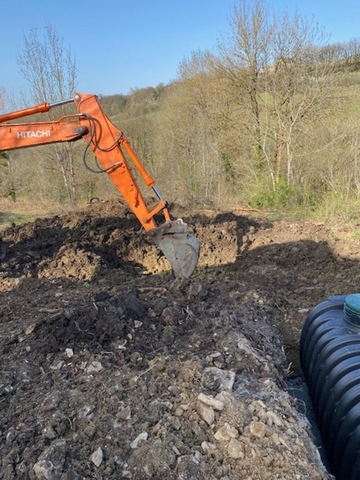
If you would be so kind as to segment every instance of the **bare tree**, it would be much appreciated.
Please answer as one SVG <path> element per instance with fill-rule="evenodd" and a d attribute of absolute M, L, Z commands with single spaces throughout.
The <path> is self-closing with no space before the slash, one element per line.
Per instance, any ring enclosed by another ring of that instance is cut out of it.
<path fill-rule="evenodd" d="M 42 37 L 35 26 L 24 37 L 24 44 L 17 60 L 20 73 L 29 86 L 31 101 L 35 103 L 47 102 L 51 103 L 57 101 L 71 98 L 74 93 L 77 83 L 77 63 L 70 50 L 65 48 L 63 41 L 54 27 L 46 24 Z M 73 146 L 65 143 L 48 146 L 43 151 L 47 151 L 46 167 L 61 172 L 64 186 L 71 204 L 76 202 L 76 191 Z M 56 108 L 56 117 L 66 113 L 66 107 Z M 46 115 L 49 120 L 54 119 L 53 111 Z"/>
<path fill-rule="evenodd" d="M 1 86 L 0 88 L 0 110 L 1 112 L 4 108 L 5 102 L 5 93 L 3 88 Z"/>
<path fill-rule="evenodd" d="M 222 146 L 222 129 L 220 125 L 222 112 L 226 105 L 225 97 L 226 93 L 222 88 L 215 74 L 210 71 L 210 66 L 213 61 L 210 53 L 196 51 L 181 63 L 179 69 L 179 79 L 171 85 L 163 99 L 161 113 L 157 119 L 156 150 L 157 171 L 161 175 L 161 165 L 163 165 L 164 177 L 169 176 L 169 165 L 171 165 L 171 179 L 176 185 L 175 191 L 170 191 L 168 195 L 176 195 L 178 200 L 185 202 L 200 202 L 205 205 L 218 204 L 223 198 L 226 191 L 226 182 L 222 182 L 224 170 L 224 158 Z"/>
<path fill-rule="evenodd" d="M 268 101 L 266 107 L 267 114 L 264 123 L 264 141 L 268 147 L 264 149 L 269 165 L 273 164 L 271 170 L 274 188 L 279 182 L 281 177 L 286 179 L 286 184 L 290 187 L 294 182 L 294 163 L 296 159 L 300 160 L 299 151 L 304 149 L 306 131 L 318 124 L 331 104 L 333 97 L 333 86 L 332 81 L 333 63 L 320 59 L 318 45 L 323 39 L 322 29 L 316 24 L 311 23 L 296 14 L 291 17 L 285 14 L 282 18 L 274 20 L 273 50 L 274 56 L 274 61 L 264 74 L 264 83 Z"/>
<path fill-rule="evenodd" d="M 253 139 L 253 154 L 257 166 L 261 168 L 263 164 L 263 157 L 260 125 L 261 121 L 262 83 L 261 75 L 265 70 L 271 60 L 271 40 L 273 32 L 273 26 L 269 19 L 269 14 L 262 0 L 257 0 L 251 4 L 245 0 L 241 0 L 235 8 L 230 23 L 230 35 L 221 41 L 218 46 L 219 52 L 219 61 L 216 67 L 228 82 L 233 91 L 233 95 L 237 108 L 242 110 L 243 124 Z"/>
<path fill-rule="evenodd" d="M 232 89 L 235 107 L 242 110 L 241 116 L 237 116 L 250 134 L 255 154 L 253 158 L 253 173 L 256 178 L 269 178 L 271 186 L 274 191 L 283 183 L 288 186 L 293 184 L 296 162 L 301 162 L 300 148 L 303 154 L 306 132 L 315 122 L 319 122 L 320 113 L 327 109 L 331 95 L 331 80 L 332 62 L 322 61 L 318 54 L 321 43 L 324 39 L 322 30 L 313 22 L 308 22 L 296 14 L 272 15 L 263 0 L 257 0 L 253 3 L 247 0 L 240 0 L 239 6 L 235 7 L 231 25 L 231 35 L 219 44 L 219 62 L 217 67 Z"/>
<path fill-rule="evenodd" d="M 45 101 L 52 102 L 69 98 L 73 94 L 77 84 L 77 73 L 78 69 L 76 61 L 72 54 L 70 49 L 65 49 L 63 40 L 52 25 L 46 24 L 44 30 L 43 35 L 41 37 L 36 27 L 31 28 L 28 34 L 24 35 L 23 46 L 17 59 L 17 61 L 20 73 L 27 82 L 29 86 L 32 100 L 36 102 L 41 102 Z"/>

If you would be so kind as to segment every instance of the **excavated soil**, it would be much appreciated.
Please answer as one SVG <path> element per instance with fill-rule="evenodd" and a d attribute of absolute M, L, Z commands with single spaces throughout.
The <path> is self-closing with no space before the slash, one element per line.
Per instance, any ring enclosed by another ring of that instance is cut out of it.
<path fill-rule="evenodd" d="M 133 216 L 119 201 L 95 204 L 86 210 L 9 228 L 2 234 L 0 282 L 1 307 L 0 312 L 0 479 L 154 479 L 158 480 L 329 479 L 323 453 L 314 428 L 298 361 L 299 336 L 307 311 L 330 295 L 359 292 L 359 241 L 351 230 L 333 229 L 322 223 L 275 221 L 238 212 L 204 212 L 188 215 L 179 209 L 172 214 L 182 216 L 202 244 L 198 268 L 189 281 L 175 281 L 167 262 L 146 236 Z"/>

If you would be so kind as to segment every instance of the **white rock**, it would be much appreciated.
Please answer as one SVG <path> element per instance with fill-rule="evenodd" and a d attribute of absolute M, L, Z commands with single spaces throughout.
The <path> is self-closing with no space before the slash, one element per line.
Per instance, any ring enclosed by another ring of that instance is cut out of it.
<path fill-rule="evenodd" d="M 281 427 L 283 424 L 282 420 L 273 412 L 272 411 L 268 411 L 267 413 L 266 411 L 267 422 L 270 426 L 273 424 L 275 424 L 277 426 Z"/>
<path fill-rule="evenodd" d="M 233 438 L 232 438 L 229 443 L 228 448 L 228 454 L 231 458 L 238 459 L 243 459 L 245 455 L 244 454 L 243 447 L 241 443 L 237 439 Z"/>
<path fill-rule="evenodd" d="M 200 415 L 203 419 L 208 425 L 212 425 L 214 423 L 215 419 L 215 413 L 213 409 L 204 405 L 205 404 L 199 403 L 199 405 L 198 410 Z"/>
<path fill-rule="evenodd" d="M 55 361 L 50 367 L 51 370 L 60 370 L 62 367 L 64 363 L 64 361 L 62 360 L 57 360 L 59 361 Z"/>
<path fill-rule="evenodd" d="M 102 363 L 98 361 L 94 361 L 86 368 L 86 372 L 89 373 L 95 373 L 101 371 L 103 368 Z"/>
<path fill-rule="evenodd" d="M 103 461 L 103 452 L 101 448 L 102 447 L 99 447 L 91 454 L 90 459 L 95 466 L 98 467 L 100 466 Z"/>
<path fill-rule="evenodd" d="M 212 443 L 205 441 L 203 441 L 201 445 L 202 449 L 205 454 L 212 455 L 216 452 L 216 446 Z"/>
<path fill-rule="evenodd" d="M 266 431 L 266 425 L 262 422 L 252 421 L 249 426 L 250 432 L 253 436 L 260 439 L 265 437 Z"/>
<path fill-rule="evenodd" d="M 67 348 L 66 347 L 65 352 L 68 358 L 72 358 L 74 355 L 73 349 L 71 348 Z"/>
<path fill-rule="evenodd" d="M 172 449 L 177 456 L 180 456 L 181 454 L 181 453 L 174 444 L 172 447 Z"/>
<path fill-rule="evenodd" d="M 146 432 L 142 432 L 131 442 L 130 446 L 133 450 L 134 449 L 138 448 L 139 444 L 144 441 L 146 441 L 148 437 L 148 433 Z"/>
<path fill-rule="evenodd" d="M 33 324 L 28 325 L 24 330 L 25 335 L 30 335 L 34 331 L 36 327 L 36 323 L 31 323 Z"/>
<path fill-rule="evenodd" d="M 212 397 L 211 396 L 200 393 L 198 397 L 198 400 L 204 404 L 208 406 L 214 408 L 212 409 L 220 411 L 224 409 L 224 404 L 223 402 Z"/>
<path fill-rule="evenodd" d="M 227 423 L 224 424 L 224 425 L 215 432 L 214 437 L 219 441 L 227 441 L 231 439 L 232 438 L 236 438 L 240 435 L 237 429 Z"/>

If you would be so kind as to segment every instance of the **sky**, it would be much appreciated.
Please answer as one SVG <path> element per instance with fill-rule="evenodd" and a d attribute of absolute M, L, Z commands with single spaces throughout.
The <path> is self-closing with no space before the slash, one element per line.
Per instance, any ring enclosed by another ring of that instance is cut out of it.
<path fill-rule="evenodd" d="M 230 22 L 237 0 L 110 0 L 98 1 L 90 0 L 0 0 L 0 86 L 11 96 L 27 89 L 26 83 L 19 74 L 17 60 L 26 36 L 34 26 L 40 32 L 44 31 L 45 25 L 51 25 L 62 39 L 64 48 L 69 49 L 78 63 L 78 91 L 104 95 L 127 94 L 133 89 L 167 84 L 177 78 L 180 63 L 195 51 L 216 51 L 217 42 L 230 33 Z M 360 0 L 267 0 L 266 4 L 275 12 L 296 12 L 310 21 L 316 21 L 329 36 L 327 43 L 345 42 L 354 39 L 360 39 Z"/>

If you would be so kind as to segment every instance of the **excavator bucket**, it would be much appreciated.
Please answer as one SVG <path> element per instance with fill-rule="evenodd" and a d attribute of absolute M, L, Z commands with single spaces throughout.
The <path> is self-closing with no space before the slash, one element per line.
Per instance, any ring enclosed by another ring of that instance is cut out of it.
<path fill-rule="evenodd" d="M 188 226 L 180 219 L 169 221 L 157 228 L 150 230 L 149 233 L 155 243 L 165 255 L 171 266 L 174 273 L 175 277 L 185 279 L 189 278 L 195 269 L 199 258 L 200 244 L 196 237 L 192 235 L 188 232 Z"/>

